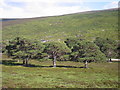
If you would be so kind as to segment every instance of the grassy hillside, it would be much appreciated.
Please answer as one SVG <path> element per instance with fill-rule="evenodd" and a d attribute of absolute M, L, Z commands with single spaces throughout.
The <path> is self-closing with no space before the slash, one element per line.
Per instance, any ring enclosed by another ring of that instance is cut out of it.
<path fill-rule="evenodd" d="M 116 40 L 118 39 L 118 13 L 117 9 L 112 9 L 114 10 L 107 10 L 91 12 L 83 13 L 79 13 L 68 15 L 59 16 L 42 18 L 31 19 L 19 20 L 18 19 L 16 23 L 16 20 L 12 21 L 13 24 L 10 24 L 10 21 L 6 23 L 9 23 L 5 25 L 3 21 L 4 28 L 3 26 L 2 36 L 3 40 L 8 40 L 18 36 L 23 37 L 30 38 L 28 39 L 33 39 L 42 40 L 40 39 L 47 40 L 62 41 L 69 37 L 79 37 L 84 38 L 90 40 L 94 40 L 96 36 L 97 37 L 110 38 Z"/>

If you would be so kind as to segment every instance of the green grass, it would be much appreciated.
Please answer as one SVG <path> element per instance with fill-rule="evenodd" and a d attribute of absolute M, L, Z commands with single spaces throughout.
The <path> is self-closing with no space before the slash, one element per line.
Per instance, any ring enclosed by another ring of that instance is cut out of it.
<path fill-rule="evenodd" d="M 68 62 L 61 62 L 57 61 L 57 65 L 60 66 L 64 66 L 62 67 L 55 67 L 57 68 L 47 67 L 52 65 L 52 62 L 50 61 L 41 62 L 33 60 L 32 61 L 31 59 L 30 63 L 40 67 L 38 67 L 26 67 L 22 66 L 6 65 L 2 65 L 2 69 L 3 69 L 2 73 L 3 77 L 3 84 L 2 82 L 3 87 L 10 88 L 118 88 L 118 63 L 91 63 L 89 64 L 89 68 L 85 69 L 86 68 L 65 68 L 65 66 L 70 66 L 81 67 L 85 64 L 82 63 L 66 61 Z M 45 67 L 41 67 L 39 66 L 43 66 Z M 16 61 L 15 63 L 17 63 Z M 19 63 L 21 63 L 20 61 Z"/>
<path fill-rule="evenodd" d="M 92 13 L 87 13 L 68 15 L 63 16 L 49 17 L 41 19 L 37 19 L 25 22 L 26 23 L 21 24 L 17 24 L 10 26 L 6 26 L 3 30 L 2 32 L 3 40 L 9 40 L 14 38 L 18 36 L 23 37 L 25 37 L 33 40 L 34 39 L 40 40 L 41 39 L 57 41 L 59 41 L 59 38 L 62 43 L 66 38 L 71 37 L 75 37 L 77 36 L 88 40 L 92 40 L 93 41 L 96 37 L 109 38 L 116 40 L 118 40 L 118 11 L 116 10 L 107 10 L 109 11 L 104 11 L 100 12 L 100 11 Z"/>

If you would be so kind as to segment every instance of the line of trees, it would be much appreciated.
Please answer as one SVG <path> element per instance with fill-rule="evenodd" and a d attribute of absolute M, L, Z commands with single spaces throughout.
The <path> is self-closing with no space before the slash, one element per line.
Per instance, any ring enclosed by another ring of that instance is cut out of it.
<path fill-rule="evenodd" d="M 54 42 L 50 42 L 42 43 L 38 41 L 33 41 L 23 38 L 17 37 L 14 39 L 9 41 L 8 43 L 4 42 L 3 41 L 2 48 L 2 52 L 7 54 L 8 56 L 13 58 L 14 59 L 22 60 L 23 61 L 23 65 L 28 66 L 29 60 L 32 59 L 45 60 L 49 60 L 47 59 L 53 60 L 53 67 L 56 67 L 56 60 L 63 61 L 70 61 L 81 62 L 85 62 L 85 63 L 94 61 L 95 62 L 102 62 L 106 61 L 106 58 L 113 58 L 111 57 L 117 58 L 118 56 L 119 46 L 118 48 L 117 42 L 114 41 L 109 39 L 104 39 L 99 37 L 98 36 L 94 42 L 91 42 L 83 39 L 73 38 L 69 38 L 64 41 L 64 43 Z"/>

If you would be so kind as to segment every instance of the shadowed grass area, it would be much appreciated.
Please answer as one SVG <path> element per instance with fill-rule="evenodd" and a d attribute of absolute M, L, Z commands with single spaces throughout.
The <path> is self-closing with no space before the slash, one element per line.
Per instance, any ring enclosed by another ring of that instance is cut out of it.
<path fill-rule="evenodd" d="M 17 63 L 16 64 L 17 60 L 2 60 L 2 63 L 0 63 L 1 64 L 9 66 L 25 66 L 21 63 Z M 50 65 L 51 66 L 46 66 L 33 64 L 30 64 L 24 67 L 39 67 L 43 68 L 43 67 L 45 68 L 54 67 Z M 70 68 L 83 68 L 85 67 L 80 67 L 72 66 L 58 65 L 55 66 L 57 67 Z M 51 61 L 50 63 L 52 63 Z M 48 62 L 47 61 L 47 63 L 48 63 Z"/>
<path fill-rule="evenodd" d="M 89 66 L 91 68 L 84 69 L 86 68 L 78 68 L 81 67 L 85 64 L 82 63 L 74 62 L 67 61 L 67 62 L 62 61 L 62 62 L 57 61 L 57 66 L 59 66 L 55 68 L 51 68 L 52 64 L 52 61 L 39 62 L 39 61 L 32 60 L 31 59 L 30 64 L 34 66 L 30 67 L 25 67 L 21 65 L 17 65 L 18 64 L 20 64 L 23 62 L 11 62 L 14 63 L 12 66 L 11 66 L 3 64 L 2 66 L 3 68 L 3 87 L 10 88 L 118 88 L 118 63 L 90 63 Z"/>

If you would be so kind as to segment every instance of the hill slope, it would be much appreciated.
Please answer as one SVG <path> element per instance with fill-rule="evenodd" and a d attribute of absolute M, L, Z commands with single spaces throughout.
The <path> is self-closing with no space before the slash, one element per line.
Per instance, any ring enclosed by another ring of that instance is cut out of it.
<path fill-rule="evenodd" d="M 3 40 L 8 40 L 18 36 L 23 37 L 29 38 L 30 39 L 45 40 L 62 41 L 69 37 L 78 37 L 83 38 L 89 40 L 93 40 L 97 37 L 110 38 L 116 40 L 118 40 L 118 13 L 117 9 L 109 9 L 111 10 L 95 11 L 89 12 L 79 13 L 68 15 L 59 16 L 40 18 L 27 19 L 19 20 L 7 21 L 3 22 L 3 28 L 2 35 Z"/>

